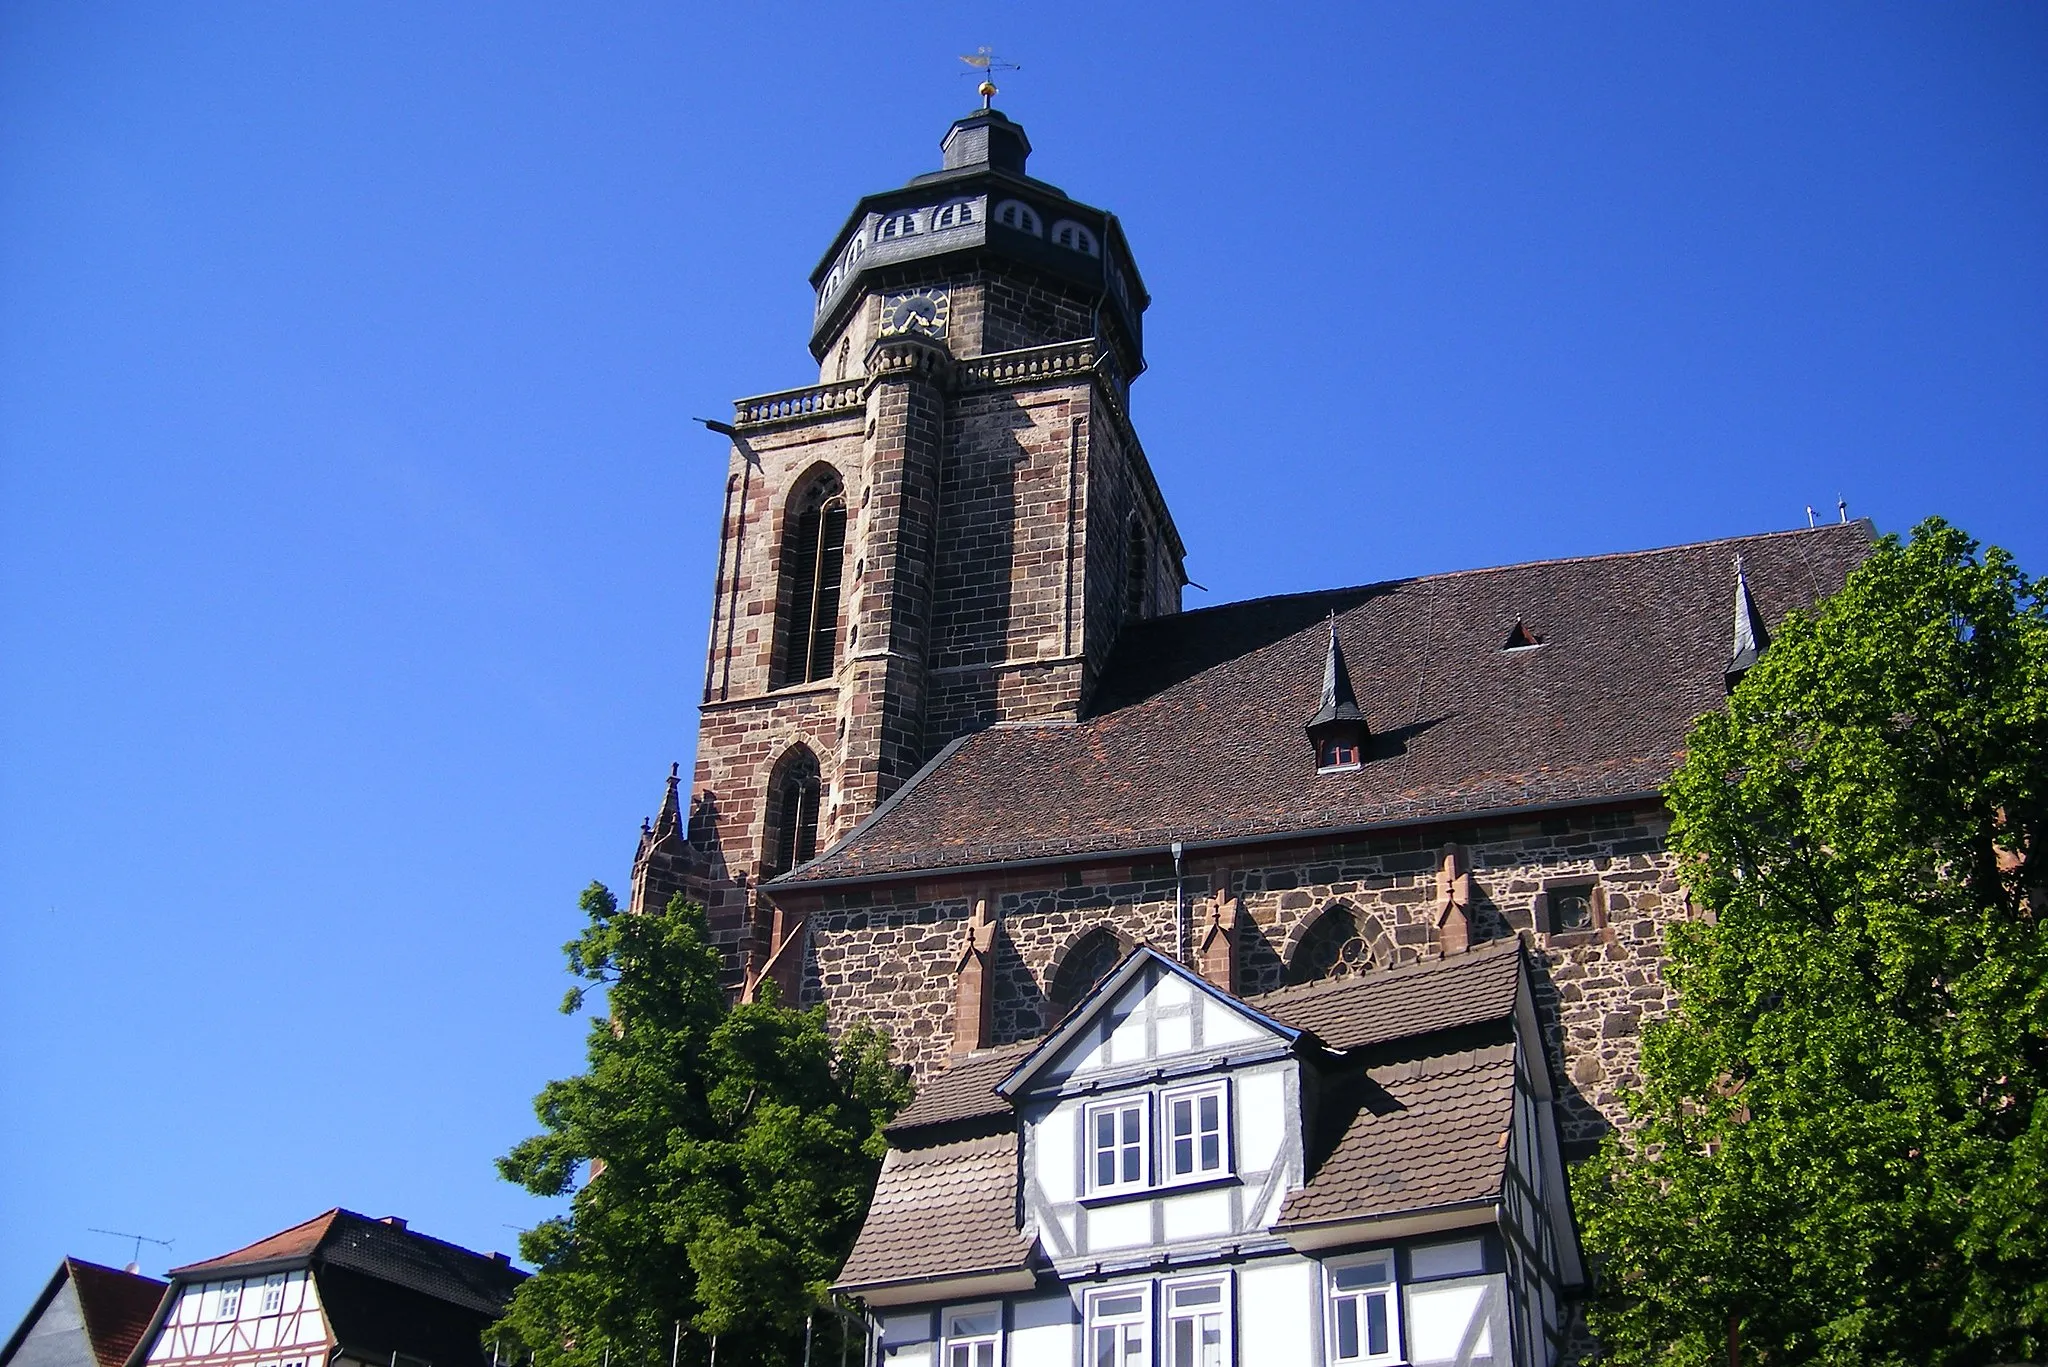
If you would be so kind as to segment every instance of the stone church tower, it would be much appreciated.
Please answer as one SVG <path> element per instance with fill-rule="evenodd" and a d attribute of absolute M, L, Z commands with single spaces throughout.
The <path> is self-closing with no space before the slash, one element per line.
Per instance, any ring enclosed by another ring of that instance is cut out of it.
<path fill-rule="evenodd" d="M 1126 623 L 1180 611 L 1184 550 L 1128 415 L 1129 384 L 1143 371 L 1142 326 L 1148 299 L 1117 219 L 1026 173 L 1030 144 L 1020 125 L 987 108 L 954 122 L 941 143 L 942 167 L 859 202 L 814 271 L 816 384 L 737 402 L 731 442 L 695 772 L 685 813 L 678 774 L 635 859 L 634 904 L 661 906 L 677 890 L 703 899 L 740 989 L 749 989 L 785 938 L 757 885 L 808 860 L 866 819 L 954 739 L 996 724 L 1072 720 L 1081 714 Z"/>

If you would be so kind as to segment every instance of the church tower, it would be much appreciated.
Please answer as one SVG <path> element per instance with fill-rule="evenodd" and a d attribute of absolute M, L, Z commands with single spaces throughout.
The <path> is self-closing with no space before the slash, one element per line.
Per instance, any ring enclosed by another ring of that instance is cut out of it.
<path fill-rule="evenodd" d="M 993 725 L 1068 722 L 1081 715 L 1119 630 L 1129 621 L 1180 611 L 1184 550 L 1128 415 L 1129 384 L 1143 371 L 1142 320 L 1148 300 L 1117 219 L 1026 173 L 1031 146 L 1020 125 L 987 107 L 955 122 L 942 140 L 942 167 L 858 203 L 811 276 L 817 303 L 809 342 L 819 382 L 737 402 L 723 513 L 697 755 L 686 823 L 672 803 L 643 835 L 634 875 L 635 905 L 661 905 L 674 890 L 702 898 L 739 987 L 751 987 L 782 942 L 758 883 L 806 862 L 868 817 L 952 740 Z"/>

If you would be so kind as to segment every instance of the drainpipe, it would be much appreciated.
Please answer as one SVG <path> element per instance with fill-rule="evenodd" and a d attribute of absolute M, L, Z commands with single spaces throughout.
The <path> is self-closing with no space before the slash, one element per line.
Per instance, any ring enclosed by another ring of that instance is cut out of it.
<path fill-rule="evenodd" d="M 1186 923 L 1182 865 L 1184 849 L 1183 842 L 1176 840 L 1170 845 L 1174 866 L 1176 927 L 1178 951 L 1178 959 L 1185 965 L 1188 958 L 1188 928 Z"/>

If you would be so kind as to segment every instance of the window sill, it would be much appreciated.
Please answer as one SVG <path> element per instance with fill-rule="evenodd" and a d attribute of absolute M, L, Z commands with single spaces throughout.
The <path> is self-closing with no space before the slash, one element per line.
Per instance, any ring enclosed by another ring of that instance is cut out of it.
<path fill-rule="evenodd" d="M 1220 1175 L 1176 1180 L 1139 1188 L 1120 1189 L 1083 1195 L 1078 1202 L 1085 1207 L 1107 1206 L 1139 1200 L 1171 1196 L 1241 1184 L 1235 1172 Z"/>

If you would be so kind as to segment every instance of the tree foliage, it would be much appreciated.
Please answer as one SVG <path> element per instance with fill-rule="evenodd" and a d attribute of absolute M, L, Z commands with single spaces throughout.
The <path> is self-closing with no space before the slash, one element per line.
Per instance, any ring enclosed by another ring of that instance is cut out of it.
<path fill-rule="evenodd" d="M 886 1038 L 862 1024 L 828 1037 L 822 1008 L 800 1012 L 765 999 L 731 1006 L 719 984 L 720 959 L 700 908 L 676 898 L 661 915 L 622 915 L 611 892 L 594 883 L 580 899 L 589 924 L 565 949 L 572 974 L 606 988 L 607 1010 L 589 1023 L 587 1072 L 547 1084 L 534 1102 L 543 1129 L 497 1161 L 502 1176 L 541 1196 L 573 1195 L 570 1212 L 521 1235 L 521 1252 L 539 1271 L 519 1288 L 502 1327 L 542 1364 L 667 1363 L 680 1324 L 683 1362 L 703 1361 L 711 1334 L 719 1335 L 722 1361 L 776 1364 L 797 1359 L 806 1324 L 857 1233 L 885 1149 L 881 1127 L 908 1098 L 908 1082 L 889 1062 Z M 586 988 L 579 985 L 562 1003 L 565 1014 L 581 1010 Z"/>
<path fill-rule="evenodd" d="M 1686 886 L 1703 915 L 1670 932 L 1668 972 L 1679 1010 L 1644 1033 L 1643 1087 L 1630 1098 L 1638 1125 L 1578 1170 L 1575 1194 L 1587 1245 L 1603 1270 L 1590 1321 L 1616 1363 L 1728 1363 L 1731 1325 L 1746 1363 L 1969 1364 L 2032 1357 L 2048 1349 L 2048 894 L 2048 607 L 2011 559 L 1936 519 L 1880 544 L 1837 596 L 1788 622 L 1721 711 L 1699 719 L 1668 793 Z"/>

